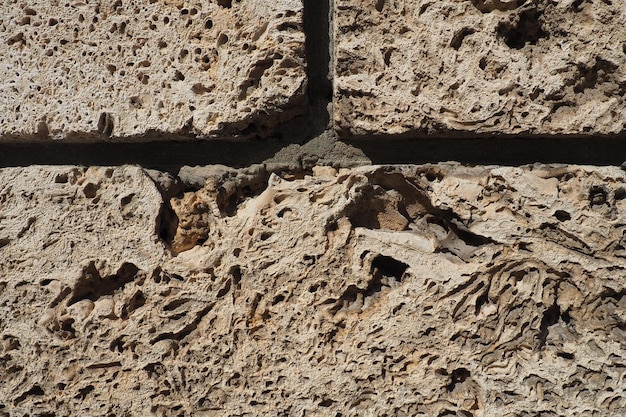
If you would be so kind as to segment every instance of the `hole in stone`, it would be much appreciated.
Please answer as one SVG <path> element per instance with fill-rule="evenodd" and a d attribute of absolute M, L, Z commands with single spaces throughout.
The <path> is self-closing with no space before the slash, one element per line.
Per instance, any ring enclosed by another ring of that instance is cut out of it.
<path fill-rule="evenodd" d="M 536 45 L 539 40 L 543 38 L 548 38 L 548 33 L 543 30 L 541 20 L 542 12 L 537 10 L 526 10 L 520 14 L 518 22 L 515 24 L 508 22 L 503 22 L 498 25 L 497 33 L 504 39 L 507 46 L 513 49 L 521 49 L 527 44 Z"/>
<path fill-rule="evenodd" d="M 293 211 L 289 208 L 287 207 L 282 209 L 277 213 L 277 217 L 282 218 L 286 215 L 285 214 L 291 213 Z"/>
<path fill-rule="evenodd" d="M 384 52 L 383 59 L 386 66 L 390 66 L 390 64 L 391 56 L 393 51 L 392 49 L 388 49 Z"/>
<path fill-rule="evenodd" d="M 58 174 L 55 178 L 54 182 L 57 183 L 67 183 L 68 181 L 68 174 L 66 173 L 61 173 L 63 174 Z"/>
<path fill-rule="evenodd" d="M 112 351 L 123 352 L 124 350 L 124 343 L 123 336 L 120 336 L 112 341 L 110 344 L 109 349 Z"/>
<path fill-rule="evenodd" d="M 606 83 L 609 79 L 610 75 L 614 73 L 619 67 L 613 63 L 602 59 L 596 58 L 596 62 L 593 67 L 589 67 L 583 64 L 578 64 L 578 70 L 580 75 L 580 79 L 573 89 L 575 93 L 581 93 L 588 89 L 593 89 L 599 84 Z"/>
<path fill-rule="evenodd" d="M 285 300 L 285 296 L 281 294 L 281 295 L 276 296 L 272 301 L 272 304 L 273 306 L 279 303 L 284 301 Z"/>
<path fill-rule="evenodd" d="M 590 206 L 595 206 L 607 204 L 608 198 L 607 192 L 605 188 L 601 186 L 592 186 L 589 192 L 589 198 Z"/>
<path fill-rule="evenodd" d="M 560 309 L 558 305 L 552 305 L 544 312 L 540 326 L 540 332 L 538 336 L 540 346 L 542 347 L 545 346 L 549 332 L 549 327 L 554 325 L 558 323 L 561 316 Z"/>
<path fill-rule="evenodd" d="M 45 395 L 45 393 L 42 388 L 38 385 L 34 385 L 32 388 L 25 392 L 14 400 L 14 405 L 17 405 L 22 402 L 29 396 L 41 396 Z"/>
<path fill-rule="evenodd" d="M 377 273 L 383 276 L 388 277 L 393 277 L 396 281 L 400 282 L 404 274 L 408 267 L 408 265 L 391 257 L 379 255 L 372 261 L 371 269 L 372 267 L 372 273 L 376 274 Z"/>
<path fill-rule="evenodd" d="M 500 11 L 506 11 L 513 10 L 525 4 L 527 0 L 510 0 L 506 1 L 498 0 L 471 0 L 473 5 L 479 10 L 483 13 L 490 13 L 497 10 Z"/>
<path fill-rule="evenodd" d="M 72 327 L 75 321 L 73 318 L 69 318 L 64 320 L 61 322 L 61 328 L 60 330 L 66 334 L 69 338 L 74 338 L 76 334 L 76 330 Z"/>
<path fill-rule="evenodd" d="M 18 42 L 24 42 L 24 35 L 23 33 L 19 33 L 9 38 L 6 43 L 10 46 Z"/>
<path fill-rule="evenodd" d="M 82 275 L 75 285 L 72 291 L 73 295 L 67 304 L 69 306 L 79 301 L 86 299 L 94 301 L 103 296 L 113 295 L 115 291 L 124 288 L 126 284 L 134 280 L 140 268 L 131 263 L 123 263 L 114 275 L 101 277 L 93 261 L 88 266 L 83 269 Z"/>
<path fill-rule="evenodd" d="M 229 271 L 230 276 L 231 275 L 233 281 L 234 287 L 238 290 L 242 289 L 241 288 L 242 272 L 240 266 L 236 265 L 237 266 L 233 266 Z"/>
<path fill-rule="evenodd" d="M 172 208 L 168 201 L 162 205 L 156 220 L 156 232 L 160 239 L 169 247 L 171 246 L 178 228 L 179 220 L 175 212 Z"/>
<path fill-rule="evenodd" d="M 205 29 L 211 29 L 213 26 L 213 21 L 211 19 L 207 19 L 205 23 Z"/>
<path fill-rule="evenodd" d="M 121 198 L 120 202 L 120 206 L 122 206 L 122 207 L 127 205 L 132 201 L 135 196 L 134 192 L 130 194 Z"/>
<path fill-rule="evenodd" d="M 220 298 L 224 296 L 230 291 L 231 287 L 231 279 L 228 279 L 225 284 L 218 292 L 216 296 L 218 297 L 216 298 Z"/>
<path fill-rule="evenodd" d="M 83 189 L 83 192 L 86 198 L 92 198 L 96 197 L 99 186 L 93 183 L 87 183 Z"/>
<path fill-rule="evenodd" d="M 474 29 L 465 27 L 466 28 L 463 28 L 459 31 L 455 33 L 450 43 L 450 46 L 454 48 L 456 50 L 460 49 L 461 46 L 465 38 L 470 35 L 476 32 L 475 31 Z"/>
<path fill-rule="evenodd" d="M 114 127 L 113 124 L 113 117 L 108 113 L 104 112 L 100 114 L 97 126 L 98 133 L 99 133 L 105 136 L 111 136 Z"/>
<path fill-rule="evenodd" d="M 89 385 L 85 387 L 78 390 L 78 394 L 73 398 L 78 399 L 84 400 L 87 396 L 90 393 L 95 390 L 95 387 L 93 385 Z"/>
<path fill-rule="evenodd" d="M 556 212 L 555 210 L 554 217 L 556 218 L 561 222 L 570 220 L 571 219 L 571 215 L 566 211 L 562 210 L 557 210 Z"/>
<path fill-rule="evenodd" d="M 227 35 L 222 33 L 223 34 L 220 34 L 217 41 L 217 45 L 219 46 L 223 45 L 228 42 L 229 39 Z"/>
<path fill-rule="evenodd" d="M 142 104 L 140 98 L 137 96 L 132 96 L 134 97 L 130 97 L 129 101 L 131 106 L 137 108 L 141 108 L 142 106 Z"/>
<path fill-rule="evenodd" d="M 453 391 L 456 385 L 464 382 L 471 375 L 469 370 L 465 368 L 458 368 L 453 370 L 450 376 L 450 384 L 448 384 L 446 388 L 449 392 Z"/>
<path fill-rule="evenodd" d="M 580 6 L 588 0 L 576 0 L 572 3 L 571 7 L 577 12 L 581 12 L 583 8 Z"/>
<path fill-rule="evenodd" d="M 212 88 L 207 87 L 200 83 L 197 83 L 193 85 L 191 89 L 196 94 L 201 94 L 206 93 L 212 91 Z"/>

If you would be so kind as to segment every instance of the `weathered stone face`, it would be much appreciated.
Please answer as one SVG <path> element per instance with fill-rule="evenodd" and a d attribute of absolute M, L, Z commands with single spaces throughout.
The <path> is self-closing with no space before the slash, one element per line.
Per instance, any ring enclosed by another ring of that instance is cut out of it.
<path fill-rule="evenodd" d="M 626 10 L 622 2 L 611 1 L 483 0 L 420 0 L 416 1 L 384 0 L 365 2 L 354 0 L 335 0 L 335 128 L 344 136 L 399 134 L 422 135 L 524 134 L 541 135 L 616 134 L 624 131 L 626 118 L 622 110 L 626 99 Z"/>
<path fill-rule="evenodd" d="M 626 416 L 626 166 L 541 165 L 483 166 L 480 161 L 514 165 L 526 161 L 612 161 L 626 151 L 622 144 L 626 82 L 626 9 L 618 1 L 478 0 L 179 0 L 43 1 L 0 4 L 0 367 L 0 417 L 47 416 L 318 416 L 595 417 Z M 151 140 L 263 138 L 272 135 L 272 140 L 144 143 Z M 598 143 L 567 135 L 612 135 L 589 153 Z M 542 147 L 528 148 L 528 135 L 558 136 L 540 142 Z M 473 165 L 450 162 L 416 165 L 417 161 L 445 161 L 452 154 Z M 9 144 L 57 138 L 61 143 Z M 373 135 L 386 140 L 340 140 Z M 492 133 L 518 137 L 496 142 Z"/>
<path fill-rule="evenodd" d="M 572 166 L 476 167 L 444 164 L 400 167 L 366 167 L 350 170 L 318 167 L 308 175 L 290 173 L 270 174 L 260 166 L 240 171 L 218 167 L 195 172 L 205 185 L 180 191 L 170 177 L 147 174 L 136 167 L 106 168 L 3 169 L 2 184 L 15 184 L 0 191 L 0 233 L 3 261 L 0 265 L 0 377 L 0 413 L 129 414 L 148 409 L 154 414 L 175 415 L 462 415 L 622 415 L 626 409 L 622 389 L 626 364 L 624 283 L 626 214 L 626 178 L 620 169 Z M 156 221 L 162 199 L 156 193 L 155 182 L 174 211 L 165 241 L 175 243 L 177 253 L 164 254 L 156 235 L 169 221 Z M 34 174 L 49 181 L 47 189 L 27 186 Z"/>
<path fill-rule="evenodd" d="M 24 280 L 36 282 L 58 279 L 62 281 L 79 272 L 90 262 L 103 263 L 102 275 L 111 275 L 124 263 L 133 263 L 138 269 L 147 270 L 156 267 L 165 254 L 165 249 L 157 237 L 161 220 L 162 198 L 153 181 L 141 168 L 132 166 L 116 167 L 48 167 L 36 166 L 26 168 L 0 169 L 0 277 L 16 284 Z"/>
<path fill-rule="evenodd" d="M 140 139 L 148 134 L 151 138 L 185 136 L 245 136 L 250 134 L 267 135 L 278 125 L 306 111 L 306 82 L 301 0 L 248 0 L 178 1 L 125 0 L 105 2 L 3 2 L 0 6 L 0 55 L 2 63 L 0 67 L 0 140 L 18 139 L 23 140 L 42 139 L 103 140 L 110 138 Z"/>

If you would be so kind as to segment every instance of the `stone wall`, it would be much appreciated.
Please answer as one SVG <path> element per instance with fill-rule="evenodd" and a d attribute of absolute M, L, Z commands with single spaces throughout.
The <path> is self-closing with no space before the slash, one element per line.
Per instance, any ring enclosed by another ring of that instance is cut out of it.
<path fill-rule="evenodd" d="M 621 416 L 626 414 L 626 172 L 619 167 L 626 154 L 624 107 L 626 88 L 626 9 L 617 1 L 479 0 L 337 0 L 333 2 L 306 0 L 122 0 L 106 2 L 40 0 L 0 4 L 0 331 L 0 416 L 260 416 Z"/>

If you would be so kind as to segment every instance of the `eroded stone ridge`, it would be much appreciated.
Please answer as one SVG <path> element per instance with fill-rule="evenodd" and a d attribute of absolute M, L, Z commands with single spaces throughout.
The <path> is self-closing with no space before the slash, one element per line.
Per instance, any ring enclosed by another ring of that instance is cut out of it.
<path fill-rule="evenodd" d="M 208 137 L 267 135 L 278 125 L 306 111 L 306 82 L 301 0 L 221 0 L 199 1 L 165 0 L 126 0 L 99 2 L 88 1 L 30 2 L 4 1 L 0 6 L 0 79 L 0 140 L 69 139 L 105 140 L 109 138 L 159 138 L 159 134 Z"/>
<path fill-rule="evenodd" d="M 421 0 L 413 1 L 383 0 L 364 2 L 357 0 L 335 0 L 335 121 L 337 130 L 341 135 L 428 134 L 524 134 L 539 135 L 616 134 L 624 131 L 626 118 L 622 110 L 626 99 L 626 12 L 623 2 L 572 0 L 559 1 L 537 0 Z"/>
<path fill-rule="evenodd" d="M 267 415 L 522 416 L 620 416 L 625 414 L 626 322 L 626 248 L 626 177 L 620 169 L 573 166 L 473 167 L 443 164 L 426 166 L 370 167 L 348 170 L 319 167 L 310 172 L 268 172 L 262 165 L 239 171 L 224 167 L 186 169 L 186 189 L 170 176 L 133 168 L 20 168 L 0 170 L 0 257 L 0 398 L 0 415 L 131 415 L 148 412 L 158 415 Z"/>

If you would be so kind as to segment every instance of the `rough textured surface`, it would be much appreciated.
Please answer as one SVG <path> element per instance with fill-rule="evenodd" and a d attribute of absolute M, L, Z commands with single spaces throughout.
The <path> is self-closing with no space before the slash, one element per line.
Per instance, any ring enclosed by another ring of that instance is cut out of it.
<path fill-rule="evenodd" d="M 185 136 L 248 136 L 252 134 L 267 135 L 278 125 L 306 111 L 306 83 L 301 0 L 222 0 L 200 1 L 165 0 L 121 0 L 106 2 L 47 1 L 37 2 L 4 1 L 0 6 L 0 79 L 0 139 L 44 139 L 103 140 L 110 137 L 155 138 L 160 134 L 179 134 Z"/>
<path fill-rule="evenodd" d="M 624 131 L 626 118 L 621 110 L 625 106 L 626 86 L 626 10 L 622 1 L 565 0 L 561 1 L 537 0 L 381 0 L 365 2 L 358 0 L 335 0 L 335 128 L 343 135 L 416 134 L 534 134 L 538 135 L 587 134 L 616 134 Z"/>
<path fill-rule="evenodd" d="M 625 279 L 626 179 L 621 169 L 572 166 L 473 167 L 444 164 L 438 166 L 374 167 L 338 171 L 318 166 L 309 176 L 296 172 L 269 173 L 261 166 L 238 171 L 224 167 L 190 168 L 180 174 L 189 185 L 181 194 L 177 180 L 151 171 L 150 178 L 138 168 L 49 168 L 0 170 L 0 257 L 0 395 L 0 415 L 151 415 L 418 416 L 620 416 L 626 414 L 626 286 Z M 155 183 L 169 202 L 179 221 L 161 203 Z M 165 256 L 156 230 L 173 251 Z M 33 175 L 50 181 L 32 186 Z"/>

